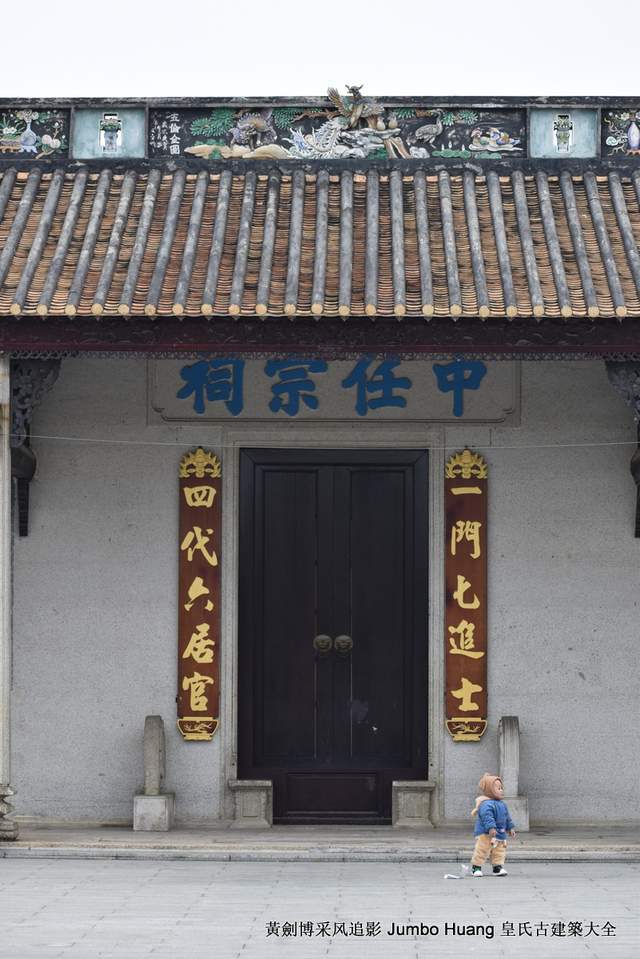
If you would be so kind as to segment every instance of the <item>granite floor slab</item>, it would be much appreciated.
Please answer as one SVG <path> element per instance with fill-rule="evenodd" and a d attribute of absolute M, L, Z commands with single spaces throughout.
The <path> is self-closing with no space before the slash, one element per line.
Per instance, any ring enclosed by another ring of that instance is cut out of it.
<path fill-rule="evenodd" d="M 199 959 L 344 959 L 423 959 L 472 956 L 522 959 L 628 959 L 640 953 L 640 865 L 630 863 L 509 863 L 509 876 L 445 881 L 443 863 L 382 862 L 376 863 L 285 862 L 273 863 L 115 861 L 111 860 L 7 860 L 0 862 L 0 959 L 173 959 L 181 955 L 197 955 Z"/>

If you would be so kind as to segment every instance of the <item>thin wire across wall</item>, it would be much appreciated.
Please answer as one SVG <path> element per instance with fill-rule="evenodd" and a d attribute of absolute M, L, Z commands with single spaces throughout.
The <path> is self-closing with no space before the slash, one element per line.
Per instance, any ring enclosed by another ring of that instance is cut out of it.
<path fill-rule="evenodd" d="M 626 446 L 635 448 L 638 444 L 637 440 L 614 441 L 531 444 L 484 444 L 475 442 L 467 444 L 461 441 L 443 446 L 436 446 L 425 441 L 425 448 L 436 451 L 446 451 L 459 449 L 467 445 L 477 450 L 518 450 L 598 448 Z M 183 447 L 190 444 L 181 436 L 173 441 L 158 440 L 118 439 L 41 434 L 30 433 L 30 440 L 37 440 L 105 445 Z M 211 439 L 210 443 L 217 448 L 232 448 L 230 444 Z M 207 427 L 185 424 L 180 429 L 197 429 L 201 431 Z M 402 447 L 402 436 L 398 433 L 398 445 Z M 12 438 L 18 435 L 11 433 Z M 395 424 L 387 423 L 390 427 Z"/>

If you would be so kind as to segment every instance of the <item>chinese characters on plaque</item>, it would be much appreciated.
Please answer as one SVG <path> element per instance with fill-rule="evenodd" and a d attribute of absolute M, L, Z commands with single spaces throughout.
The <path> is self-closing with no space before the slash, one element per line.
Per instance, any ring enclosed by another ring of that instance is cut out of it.
<path fill-rule="evenodd" d="M 228 355 L 200 356 L 187 361 L 173 358 L 147 361 L 149 417 L 154 422 L 206 422 L 214 424 L 267 423 L 279 429 L 297 421 L 309 426 L 356 422 L 367 428 L 384 423 L 499 423 L 518 426 L 520 414 L 520 370 L 517 361 L 483 361 L 461 357 L 442 358 L 436 362 L 378 354 L 365 354 L 344 358 L 326 358 L 312 355 L 248 357 Z"/>
<path fill-rule="evenodd" d="M 466 449 L 447 460 L 445 475 L 445 627 L 446 723 L 449 732 L 455 741 L 479 741 L 487 725 L 487 489 L 487 464 L 480 455 Z"/>
<path fill-rule="evenodd" d="M 178 693 L 177 698 L 178 728 L 186 740 L 211 740 L 219 722 L 220 590 L 221 467 L 217 457 L 199 447 L 181 459 L 179 473 L 179 596 Z"/>
<path fill-rule="evenodd" d="M 375 417 L 381 411 L 406 410 L 410 415 L 412 404 L 421 406 L 423 397 L 416 377 L 423 379 L 430 369 L 424 364 L 407 364 L 396 358 L 381 358 L 365 354 L 353 362 L 332 364 L 323 359 L 298 357 L 268 360 L 261 366 L 239 358 L 208 358 L 182 367 L 179 371 L 181 384 L 175 395 L 178 400 L 188 402 L 197 415 L 225 411 L 233 417 L 270 415 L 287 418 L 317 413 L 321 417 L 328 402 L 356 417 Z M 449 362 L 432 364 L 430 374 L 432 389 L 442 394 L 451 394 L 451 414 L 455 420 L 465 414 L 465 397 L 469 403 L 469 391 L 477 392 L 487 372 L 486 364 L 477 360 L 454 359 Z M 249 402 L 254 403 L 257 396 L 264 396 L 261 408 L 246 409 Z M 412 377 L 405 375 L 410 365 Z"/>

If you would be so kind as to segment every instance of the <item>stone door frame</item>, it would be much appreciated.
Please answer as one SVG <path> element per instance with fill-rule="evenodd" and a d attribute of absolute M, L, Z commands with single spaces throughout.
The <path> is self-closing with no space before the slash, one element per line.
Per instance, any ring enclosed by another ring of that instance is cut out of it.
<path fill-rule="evenodd" d="M 277 428 L 234 425 L 222 428 L 220 442 L 222 465 L 223 498 L 221 635 L 222 639 L 219 780 L 221 784 L 221 816 L 226 820 L 233 819 L 234 795 L 229 783 L 237 779 L 238 614 L 239 526 L 239 452 L 241 448 L 382 449 L 404 448 L 426 449 L 429 453 L 428 524 L 428 697 L 428 767 L 425 778 L 436 783 L 431 806 L 434 824 L 444 819 L 444 724 L 443 715 L 444 687 L 444 656 L 442 639 L 444 626 L 444 503 L 445 429 L 438 426 L 379 426 L 362 423 L 356 426 L 320 427 L 292 424 Z"/>

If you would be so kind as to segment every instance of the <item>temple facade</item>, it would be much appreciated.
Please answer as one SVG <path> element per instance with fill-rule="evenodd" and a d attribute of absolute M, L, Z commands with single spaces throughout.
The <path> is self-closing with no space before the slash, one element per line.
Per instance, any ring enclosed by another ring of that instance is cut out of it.
<path fill-rule="evenodd" d="M 520 823 L 626 823 L 637 819 L 636 697 L 640 514 L 640 101 L 619 99 L 378 98 L 351 87 L 306 100 L 0 103 L 0 319 L 2 442 L 0 838 L 15 839 L 21 821 L 130 823 L 136 794 L 144 792 L 143 735 L 146 716 L 163 717 L 167 767 L 160 787 L 179 823 L 349 823 L 436 826 L 467 821 L 477 781 L 486 769 L 503 771 Z"/>

